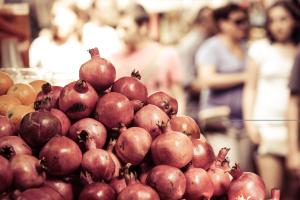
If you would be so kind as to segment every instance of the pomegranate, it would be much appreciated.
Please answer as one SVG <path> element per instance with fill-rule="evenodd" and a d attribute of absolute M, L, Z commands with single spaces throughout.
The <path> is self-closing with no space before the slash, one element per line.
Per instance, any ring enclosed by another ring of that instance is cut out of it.
<path fill-rule="evenodd" d="M 244 199 L 258 199 L 258 200 L 262 199 L 262 200 L 266 198 L 266 188 L 262 178 L 255 174 L 250 172 L 242 172 L 239 165 L 236 164 L 233 168 L 231 172 L 230 172 L 233 177 L 233 179 L 230 185 L 229 184 L 228 195 L 227 193 L 228 197 L 229 200 Z"/>
<path fill-rule="evenodd" d="M 8 159 L 10 159 L 14 156 L 20 154 L 26 154 L 30 155 L 32 154 L 32 150 L 31 149 L 20 137 L 16 136 L 3 136 L 0 140 L 0 155 Z"/>
<path fill-rule="evenodd" d="M 200 168 L 189 168 L 185 173 L 185 175 L 187 183 L 184 198 L 190 200 L 207 199 L 211 199 L 214 190 L 213 185 L 210 179 L 210 178 L 205 170 Z"/>
<path fill-rule="evenodd" d="M 224 160 L 227 165 L 227 161 L 225 160 L 226 156 L 228 153 L 229 149 L 225 148 L 222 148 L 219 152 L 219 153 L 214 162 L 208 171 L 208 173 L 213 184 L 214 190 L 214 196 L 218 196 L 225 195 L 227 192 L 232 178 L 228 171 L 226 171 L 223 169 L 227 167 L 222 166 Z"/>
<path fill-rule="evenodd" d="M 113 151 L 116 143 L 116 140 L 110 140 L 109 143 L 107 150 L 115 165 L 115 168 L 114 177 L 119 177 L 120 174 L 121 164 L 119 160 Z"/>
<path fill-rule="evenodd" d="M 0 196 L 1 198 L 1 194 L 9 189 L 12 183 L 13 179 L 13 173 L 12 171 L 10 162 L 6 159 L 4 157 L 0 156 Z"/>
<path fill-rule="evenodd" d="M 74 120 L 78 120 L 89 116 L 92 112 L 96 104 L 98 99 L 98 95 L 94 89 L 89 83 L 84 80 L 80 80 L 69 83 L 65 86 L 64 87 L 61 92 L 59 99 L 59 106 L 60 110 L 61 110 L 67 114 L 67 116 Z"/>
<path fill-rule="evenodd" d="M 161 199 L 170 200 L 176 199 L 180 199 L 183 197 L 186 187 L 186 179 L 183 173 L 177 168 L 171 166 L 165 165 L 156 165 L 150 172 L 148 176 L 146 181 L 147 185 L 148 185 L 157 191 Z"/>
<path fill-rule="evenodd" d="M 46 99 L 49 101 L 49 108 L 57 108 L 58 106 L 58 101 L 60 94 L 62 90 L 62 87 L 58 86 L 51 86 L 51 84 L 50 83 L 46 83 L 42 85 L 42 91 L 39 92 L 36 98 L 35 104 L 35 108 L 38 109 L 39 109 L 43 101 Z"/>
<path fill-rule="evenodd" d="M 145 129 L 138 127 L 131 127 L 131 128 L 121 131 L 121 133 L 117 141 L 115 148 L 117 155 L 124 163 L 130 163 L 134 165 L 138 165 L 144 158 L 150 149 L 152 140 L 151 136 Z"/>
<path fill-rule="evenodd" d="M 126 126 L 130 124 L 134 116 L 134 111 L 133 106 L 130 102 L 127 97 L 119 93 L 113 92 L 109 92 L 111 93 L 106 94 L 100 98 L 97 104 L 96 109 L 96 116 L 97 120 L 104 124 L 106 126 L 111 129 L 118 129 L 122 126 Z"/>
<path fill-rule="evenodd" d="M 93 200 L 112 200 L 116 199 L 116 193 L 114 189 L 109 185 L 104 183 L 93 183 L 86 186 L 85 187 L 80 194 L 79 199 L 80 200 L 88 200 L 86 199 Z"/>
<path fill-rule="evenodd" d="M 211 166 L 215 159 L 215 157 L 213 149 L 209 143 L 206 140 L 202 134 L 200 138 L 201 139 L 192 139 L 193 147 L 193 154 L 192 165 L 196 168 L 203 168 L 204 170 L 208 170 L 210 166 Z"/>
<path fill-rule="evenodd" d="M 154 141 L 152 142 L 151 149 L 152 160 L 153 160 L 155 164 L 159 165 L 160 164 L 164 164 L 179 168 L 181 168 L 188 164 L 192 159 L 193 155 L 193 151 L 192 144 L 191 140 L 184 134 L 180 132 L 171 131 L 167 131 L 167 132 L 156 137 Z"/>
<path fill-rule="evenodd" d="M 48 174 L 56 176 L 65 176 L 72 173 L 80 167 L 80 165 L 82 158 L 82 154 L 77 144 L 70 139 L 64 136 L 56 136 L 58 137 L 54 137 L 49 141 L 45 145 L 40 152 L 39 157 L 46 170 Z"/>
<path fill-rule="evenodd" d="M 136 184 L 131 184 L 124 189 L 120 192 L 117 199 L 120 200 L 158 200 L 160 199 L 159 196 L 155 190 L 154 190 L 150 187 L 146 185 L 138 183 L 134 183 Z"/>
<path fill-rule="evenodd" d="M 64 200 L 64 198 L 56 191 L 50 187 L 44 186 L 42 187 L 36 188 L 32 188 L 28 189 L 23 192 L 16 195 L 14 199 L 23 200 Z"/>
<path fill-rule="evenodd" d="M 70 138 L 79 144 L 79 146 L 82 146 L 82 149 L 87 150 L 97 148 L 101 149 L 104 145 L 106 140 L 107 134 L 107 132 L 105 128 L 101 123 L 94 119 L 90 118 L 85 118 L 76 122 L 71 126 L 68 135 L 69 139 Z"/>
<path fill-rule="evenodd" d="M 188 116 L 174 116 L 170 121 L 170 126 L 172 130 L 176 131 L 181 132 L 192 138 L 199 139 L 201 134 L 200 131 L 200 129 L 194 119 Z"/>
<path fill-rule="evenodd" d="M 73 200 L 73 187 L 71 183 L 68 183 L 58 179 L 49 179 L 45 181 L 44 185 L 49 187 L 51 188 L 60 194 L 64 199 L 65 200 Z"/>
<path fill-rule="evenodd" d="M 147 105 L 143 107 L 135 114 L 134 119 L 134 124 L 139 127 L 143 128 L 151 134 L 152 139 L 155 139 L 158 135 L 162 134 L 164 130 L 163 130 L 166 126 L 169 120 L 170 120 L 168 116 L 160 109 L 157 106 L 153 105 Z"/>
<path fill-rule="evenodd" d="M 280 200 L 280 190 L 276 188 L 273 188 L 271 191 L 271 200 Z"/>
<path fill-rule="evenodd" d="M 71 125 L 71 123 L 69 119 L 66 114 L 61 111 L 58 109 L 52 108 L 50 111 L 52 115 L 56 117 L 60 122 L 61 126 L 61 135 L 65 136 L 68 132 Z"/>
<path fill-rule="evenodd" d="M 8 117 L 4 116 L 1 116 L 0 114 L 0 138 L 4 136 L 9 136 L 14 135 L 16 131 L 14 126 L 10 121 Z"/>
<path fill-rule="evenodd" d="M 124 95 L 133 103 L 135 111 L 139 110 L 146 102 L 148 94 L 146 86 L 140 81 L 141 77 L 138 71 L 134 71 L 131 73 L 131 77 L 123 77 L 117 80 L 113 85 L 111 91 L 120 93 Z"/>
<path fill-rule="evenodd" d="M 117 193 L 118 194 L 125 188 L 126 188 L 127 185 L 124 177 L 116 177 L 112 179 L 109 184 Z"/>
<path fill-rule="evenodd" d="M 178 110 L 178 103 L 176 99 L 170 96 L 164 92 L 160 91 L 158 92 L 156 92 L 150 95 L 147 100 L 147 104 L 152 104 L 157 106 L 161 109 L 167 114 L 170 116 L 175 115 L 177 114 Z"/>
<path fill-rule="evenodd" d="M 30 147 L 38 149 L 40 148 L 50 140 L 53 136 L 62 134 L 61 133 L 61 125 L 59 120 L 49 112 L 40 111 L 34 112 L 33 112 L 26 114 L 23 118 L 21 122 L 20 129 L 20 135 L 26 142 Z"/>
<path fill-rule="evenodd" d="M 81 165 L 82 169 L 82 173 L 81 175 L 83 182 L 91 183 L 103 180 L 108 181 L 112 179 L 114 175 L 115 170 L 115 166 L 114 162 L 107 151 L 100 149 L 92 149 L 84 153 Z"/>
<path fill-rule="evenodd" d="M 116 75 L 116 71 L 114 67 L 110 62 L 103 58 L 101 58 L 97 47 L 89 50 L 90 56 L 91 54 L 91 59 L 85 63 L 81 65 L 79 73 L 80 80 L 81 79 L 88 81 L 98 92 L 102 92 L 109 88 L 113 83 L 115 79 Z"/>
<path fill-rule="evenodd" d="M 11 168 L 13 173 L 14 179 L 13 178 L 14 185 L 15 187 L 23 190 L 28 188 L 37 187 L 42 185 L 45 179 L 45 171 L 44 173 L 42 167 L 40 164 L 39 160 L 33 156 L 24 154 L 20 154 L 14 156 L 11 161 Z"/>

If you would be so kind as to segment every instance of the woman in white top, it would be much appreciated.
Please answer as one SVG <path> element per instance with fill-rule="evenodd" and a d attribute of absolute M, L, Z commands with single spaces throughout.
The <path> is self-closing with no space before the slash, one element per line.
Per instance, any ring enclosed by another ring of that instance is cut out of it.
<path fill-rule="evenodd" d="M 287 113 L 289 94 L 288 82 L 296 52 L 296 47 L 299 42 L 299 25 L 297 25 L 298 18 L 297 13 L 294 9 L 293 5 L 286 1 L 279 1 L 271 6 L 267 11 L 267 18 L 266 27 L 268 39 L 255 42 L 249 50 L 248 69 L 248 78 L 244 92 L 243 104 L 245 124 L 246 129 L 250 137 L 254 143 L 258 144 L 258 155 L 256 160 L 259 172 L 265 182 L 267 187 L 267 191 L 270 191 L 272 187 L 277 187 L 281 188 L 283 180 L 284 166 L 284 158 L 288 152 L 288 146 L 287 139 L 288 135 L 287 128 Z"/>

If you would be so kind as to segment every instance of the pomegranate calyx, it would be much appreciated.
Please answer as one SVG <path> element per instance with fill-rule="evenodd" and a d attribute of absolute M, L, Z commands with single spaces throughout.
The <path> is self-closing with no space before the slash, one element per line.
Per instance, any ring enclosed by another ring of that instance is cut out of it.
<path fill-rule="evenodd" d="M 0 155 L 4 157 L 9 160 L 15 155 L 16 155 L 14 148 L 10 145 L 5 145 L 7 146 L 3 146 L 0 150 Z"/>
<path fill-rule="evenodd" d="M 98 56 L 96 57 L 100 57 L 99 51 L 97 47 L 93 48 L 88 50 L 89 54 L 90 52 L 91 58 Z"/>
<path fill-rule="evenodd" d="M 42 87 L 42 92 L 45 94 L 47 94 L 51 92 L 52 91 L 52 87 L 50 83 L 46 82 L 48 83 L 43 84 Z"/>
<path fill-rule="evenodd" d="M 139 72 L 139 71 L 134 69 L 131 74 L 131 77 L 138 78 L 136 79 L 141 80 L 141 76 Z"/>

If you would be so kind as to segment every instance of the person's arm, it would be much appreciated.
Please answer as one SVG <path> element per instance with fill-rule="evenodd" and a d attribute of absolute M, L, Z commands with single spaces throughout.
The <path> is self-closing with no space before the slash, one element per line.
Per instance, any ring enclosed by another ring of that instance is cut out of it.
<path fill-rule="evenodd" d="M 243 117 L 245 120 L 245 125 L 246 131 L 249 137 L 252 141 L 253 143 L 258 144 L 260 140 L 258 132 L 256 128 L 253 124 L 253 121 L 251 121 L 253 113 L 254 104 L 255 104 L 256 89 L 258 73 L 258 67 L 256 63 L 251 59 L 249 59 L 247 64 L 247 68 L 246 72 L 247 74 L 243 92 Z"/>
<path fill-rule="evenodd" d="M 206 87 L 214 89 L 224 89 L 232 87 L 244 83 L 245 79 L 245 72 L 235 73 L 223 74 L 216 72 L 216 70 L 215 66 L 214 66 L 210 65 L 212 66 L 203 66 L 199 67 L 200 71 L 200 77 L 201 85 L 203 85 Z"/>

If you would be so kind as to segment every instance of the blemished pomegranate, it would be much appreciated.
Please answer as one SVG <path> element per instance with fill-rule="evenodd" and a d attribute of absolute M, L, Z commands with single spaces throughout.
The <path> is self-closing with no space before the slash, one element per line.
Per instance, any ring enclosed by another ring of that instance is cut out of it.
<path fill-rule="evenodd" d="M 186 187 L 186 179 L 183 173 L 177 168 L 171 166 L 165 165 L 156 165 L 150 172 L 147 178 L 146 183 L 151 187 L 156 190 L 159 195 L 161 199 L 180 199 L 183 197 Z"/>
<path fill-rule="evenodd" d="M 160 91 L 158 92 L 156 92 L 150 95 L 147 100 L 147 104 L 152 104 L 157 106 L 161 109 L 167 114 L 170 116 L 173 116 L 177 114 L 178 110 L 178 104 L 177 100 L 164 92 Z"/>
<path fill-rule="evenodd" d="M 87 150 L 98 148 L 101 149 L 104 145 L 107 137 L 107 133 L 106 129 L 103 124 L 94 119 L 90 118 L 84 118 L 74 123 L 70 128 L 68 135 L 68 137 L 75 141 L 80 147 L 86 151 Z"/>
<path fill-rule="evenodd" d="M 70 83 L 63 87 L 59 99 L 59 109 L 66 113 L 69 118 L 75 120 L 77 120 L 88 117 L 92 114 L 93 110 L 94 109 L 98 99 L 98 95 L 95 90 L 87 81 L 83 80 L 79 80 Z"/>
<path fill-rule="evenodd" d="M 89 50 L 90 56 L 91 54 L 91 59 L 85 63 L 81 65 L 79 73 L 80 80 L 81 79 L 88 81 L 98 92 L 102 92 L 109 88 L 113 83 L 115 79 L 116 75 L 116 71 L 114 65 L 113 67 L 112 63 L 103 58 L 101 58 L 99 52 L 98 48 L 93 48 Z"/>
<path fill-rule="evenodd" d="M 134 165 L 138 165 L 139 163 L 143 161 L 144 158 L 150 149 L 152 140 L 151 136 L 145 129 L 138 127 L 131 127 L 131 128 L 121 131 L 121 133 L 119 137 L 115 146 L 115 150 L 118 157 L 125 163 L 130 163 Z"/>

